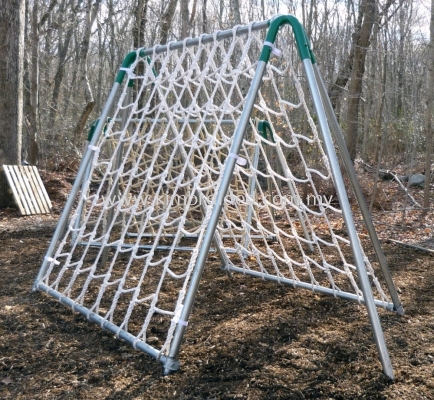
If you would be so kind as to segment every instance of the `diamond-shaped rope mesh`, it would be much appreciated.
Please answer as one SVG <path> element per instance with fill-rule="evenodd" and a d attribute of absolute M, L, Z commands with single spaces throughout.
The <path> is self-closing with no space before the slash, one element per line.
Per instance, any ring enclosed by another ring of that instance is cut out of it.
<path fill-rule="evenodd" d="M 264 31 L 251 31 L 238 37 L 234 28 L 232 37 L 219 41 L 216 33 L 212 42 L 189 46 L 186 40 L 182 49 L 160 52 L 157 45 L 150 56 L 141 57 L 138 50 L 136 61 L 126 70 L 127 77 L 110 119 L 96 146 L 89 173 L 77 198 L 77 206 L 64 235 L 56 246 L 42 282 L 145 342 L 152 336 L 151 345 L 163 353 L 167 351 L 180 315 L 184 298 L 215 200 L 226 161 L 229 157 L 233 134 L 243 109 L 264 41 Z M 361 302 L 363 295 L 358 286 L 354 263 L 328 163 L 302 77 L 302 70 L 289 28 L 283 28 L 276 45 L 284 54 L 280 57 L 273 56 L 267 67 L 245 137 L 211 250 L 225 267 L 236 266 L 264 277 L 272 275 L 281 280 L 306 283 L 314 290 L 319 287 L 330 288 L 334 294 L 342 292 L 353 293 Z M 365 263 L 376 298 L 385 303 L 389 302 L 375 275 L 369 259 L 365 256 Z"/>

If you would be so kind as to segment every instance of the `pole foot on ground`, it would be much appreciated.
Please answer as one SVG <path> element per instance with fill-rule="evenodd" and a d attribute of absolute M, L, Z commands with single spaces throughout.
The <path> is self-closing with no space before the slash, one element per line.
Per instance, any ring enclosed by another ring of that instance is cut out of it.
<path fill-rule="evenodd" d="M 170 375 L 178 371 L 180 367 L 180 363 L 179 360 L 169 357 L 167 357 L 163 365 L 164 370 L 163 371 L 163 375 L 166 376 Z"/>

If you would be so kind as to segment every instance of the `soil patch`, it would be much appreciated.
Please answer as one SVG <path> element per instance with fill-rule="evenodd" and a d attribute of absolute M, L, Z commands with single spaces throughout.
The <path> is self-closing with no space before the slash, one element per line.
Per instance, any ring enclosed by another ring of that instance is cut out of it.
<path fill-rule="evenodd" d="M 391 243 L 384 243 L 384 250 L 405 309 L 404 317 L 381 309 L 379 313 L 395 374 L 395 380 L 391 383 L 383 375 L 364 306 L 304 290 L 292 288 L 238 275 L 230 278 L 211 263 L 205 271 L 180 354 L 181 368 L 179 372 L 163 378 L 161 366 L 147 355 L 137 351 L 41 292 L 32 293 L 31 288 L 50 240 L 68 188 L 61 185 L 56 193 L 56 176 L 50 177 L 55 214 L 48 216 L 20 217 L 15 209 L 0 210 L 0 369 L 0 398 L 5 399 L 337 399 L 434 399 L 434 300 L 432 293 L 434 282 L 434 254 Z M 429 218 L 416 220 L 403 233 L 418 232 L 421 240 L 432 234 Z M 389 233 L 397 227 L 390 220 Z M 387 238 L 385 228 L 380 236 Z M 383 215 L 382 223 L 389 222 Z"/>

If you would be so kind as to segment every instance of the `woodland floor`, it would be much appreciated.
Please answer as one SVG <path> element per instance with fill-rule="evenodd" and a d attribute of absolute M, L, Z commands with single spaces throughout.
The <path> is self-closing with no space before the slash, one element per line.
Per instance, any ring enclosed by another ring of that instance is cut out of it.
<path fill-rule="evenodd" d="M 54 204 L 53 216 L 20 217 L 15 209 L 0 210 L 0 398 L 7 399 L 280 399 L 434 399 L 434 254 L 384 240 L 383 248 L 405 309 L 404 317 L 380 308 L 379 313 L 396 379 L 391 382 L 383 375 L 365 308 L 350 302 L 242 276 L 227 277 L 220 269 L 207 268 L 204 274 L 180 355 L 181 371 L 163 378 L 161 366 L 148 356 L 133 349 L 41 292 L 32 293 L 31 288 L 54 229 L 55 224 L 71 183 L 60 174 L 44 174 L 44 181 Z M 428 245 L 432 234 L 432 213 L 421 219 L 418 212 L 407 213 L 405 220 L 391 210 L 396 209 L 399 190 L 393 183 L 384 182 L 379 193 L 380 208 L 375 209 L 374 218 L 381 238 Z M 420 190 L 414 188 L 411 194 L 420 200 Z"/>

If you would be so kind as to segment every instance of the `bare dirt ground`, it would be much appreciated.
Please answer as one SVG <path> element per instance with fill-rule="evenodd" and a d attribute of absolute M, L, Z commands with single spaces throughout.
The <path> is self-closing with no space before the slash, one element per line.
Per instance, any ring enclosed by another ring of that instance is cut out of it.
<path fill-rule="evenodd" d="M 69 179 L 45 175 L 44 180 L 54 204 L 53 216 L 20 217 L 15 209 L 0 210 L 0 398 L 9 399 L 315 399 L 434 399 L 434 261 L 433 254 L 393 243 L 384 243 L 384 250 L 405 310 L 404 317 L 379 309 L 380 316 L 396 379 L 391 382 L 383 375 L 364 306 L 299 289 L 294 289 L 242 276 L 227 277 L 220 269 L 206 268 L 180 355 L 181 368 L 178 373 L 163 378 L 160 365 L 143 353 L 138 352 L 42 293 L 32 293 L 31 288 L 54 229 L 55 223 L 69 189 Z M 431 216 L 420 220 L 412 213 L 402 224 L 388 214 L 377 213 L 374 219 L 383 238 L 412 239 L 419 243 L 431 237 Z M 381 193 L 384 202 L 395 199 L 392 192 Z"/>

